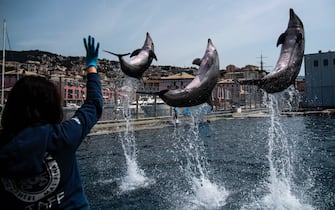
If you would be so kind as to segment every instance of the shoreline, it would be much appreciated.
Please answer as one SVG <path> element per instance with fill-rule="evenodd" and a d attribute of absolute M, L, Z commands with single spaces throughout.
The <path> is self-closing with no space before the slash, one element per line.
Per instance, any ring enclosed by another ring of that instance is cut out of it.
<path fill-rule="evenodd" d="M 149 129 L 156 129 L 163 128 L 169 126 L 175 126 L 173 116 L 164 116 L 162 117 L 153 117 L 147 118 L 129 119 L 129 124 L 134 131 Z M 203 120 L 204 122 L 209 121 L 215 121 L 223 119 L 245 118 L 248 117 L 267 117 L 266 109 L 257 109 L 253 110 L 249 110 L 245 112 L 239 113 L 235 113 L 224 111 L 218 111 L 214 112 L 204 115 Z M 114 120 L 100 121 L 93 127 L 91 131 L 87 136 L 106 135 L 113 133 L 126 131 L 127 121 L 123 119 L 124 120 Z M 189 124 L 192 122 L 191 116 L 179 116 L 178 118 L 181 126 Z"/>
<path fill-rule="evenodd" d="M 262 108 L 264 109 L 244 110 L 240 112 L 235 112 L 219 111 L 210 113 L 204 116 L 203 121 L 214 121 L 223 119 L 254 118 L 260 118 L 269 117 L 268 109 Z M 128 119 L 129 123 L 128 126 L 131 126 L 134 131 L 150 129 L 156 129 L 163 128 L 169 126 L 175 126 L 174 121 L 172 116 L 164 116 L 160 117 L 152 117 L 148 118 Z M 112 120 L 100 121 L 93 127 L 91 131 L 86 137 L 90 137 L 100 135 L 108 135 L 108 134 L 126 131 L 127 122 L 124 118 L 123 120 Z M 305 116 L 309 116 L 313 115 L 320 116 L 331 116 L 335 115 L 335 109 L 324 109 L 326 110 L 308 111 L 284 111 L 279 115 L 284 117 Z M 179 116 L 178 118 L 182 126 L 192 123 L 192 118 L 189 116 Z"/>
<path fill-rule="evenodd" d="M 172 116 L 163 116 L 161 117 L 152 117 L 146 118 L 130 119 L 128 120 L 131 127 L 135 130 L 155 129 L 162 128 L 168 126 L 174 126 L 174 121 Z M 89 136 L 102 135 L 106 135 L 112 133 L 121 132 L 126 130 L 127 121 L 123 119 L 124 120 L 116 120 L 100 121 L 96 124 L 88 135 Z M 214 112 L 204 116 L 204 121 L 213 121 L 226 118 L 233 118 L 233 113 L 227 112 Z M 191 116 L 179 116 L 178 119 L 182 125 L 189 124 L 192 120 Z"/>

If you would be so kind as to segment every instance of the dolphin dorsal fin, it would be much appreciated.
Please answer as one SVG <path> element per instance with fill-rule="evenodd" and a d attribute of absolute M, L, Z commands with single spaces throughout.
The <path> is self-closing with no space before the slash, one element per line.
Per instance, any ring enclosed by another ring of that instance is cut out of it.
<path fill-rule="evenodd" d="M 279 45 L 284 43 L 286 38 L 287 34 L 285 31 L 284 33 L 282 33 L 279 37 L 277 41 L 277 46 L 276 44 L 277 48 Z"/>
<path fill-rule="evenodd" d="M 133 51 L 130 56 L 131 57 L 138 55 L 140 53 L 141 49 L 137 49 Z"/>
<path fill-rule="evenodd" d="M 199 58 L 195 58 L 192 63 L 192 64 L 200 66 L 201 62 L 201 59 Z"/>

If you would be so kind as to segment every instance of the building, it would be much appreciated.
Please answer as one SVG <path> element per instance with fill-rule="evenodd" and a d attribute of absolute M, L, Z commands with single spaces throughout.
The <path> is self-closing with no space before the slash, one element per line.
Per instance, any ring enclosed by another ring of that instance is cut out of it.
<path fill-rule="evenodd" d="M 252 108 L 260 107 L 262 102 L 262 93 L 256 86 L 246 85 L 241 86 L 237 81 L 239 80 L 261 78 L 266 72 L 259 70 L 258 66 L 248 65 L 242 68 L 239 68 L 233 65 L 227 66 L 225 71 L 221 71 L 221 76 L 218 81 L 212 92 L 212 102 L 216 110 L 229 110 L 235 107 L 239 107 Z M 140 88 L 140 91 L 147 92 L 156 92 L 167 89 L 169 90 L 184 89 L 195 77 L 195 76 L 186 72 L 181 72 L 176 74 L 165 76 L 159 77 L 161 76 L 149 77 L 144 79 L 144 84 L 143 88 Z"/>
<path fill-rule="evenodd" d="M 185 72 L 180 72 L 180 73 L 160 78 L 159 90 L 172 89 L 184 89 L 194 78 L 194 76 Z"/>
<path fill-rule="evenodd" d="M 7 71 L 4 75 L 4 101 L 6 101 L 11 90 L 15 83 L 22 77 L 31 75 L 38 76 L 45 76 L 56 85 L 59 89 L 59 91 L 62 96 L 63 103 L 65 107 L 78 107 L 82 104 L 85 99 L 86 95 L 86 84 L 81 77 L 82 76 L 77 76 L 67 77 L 63 74 L 54 74 L 50 76 L 44 75 L 39 74 L 34 71 L 28 71 L 21 69 L 17 70 Z M 111 90 L 109 86 L 102 84 L 102 91 L 105 104 L 110 104 L 114 97 L 115 91 Z M 1 82 L 2 82 L 0 79 L 0 85 L 2 85 Z"/>
<path fill-rule="evenodd" d="M 239 98 L 239 84 L 235 82 L 231 79 L 222 79 L 220 80 L 219 80 L 216 86 L 213 90 L 212 95 L 212 99 L 214 102 L 213 104 L 217 110 L 220 109 L 226 110 L 232 108 L 232 106 L 238 104 L 240 99 Z"/>
<path fill-rule="evenodd" d="M 239 68 L 233 65 L 228 65 L 223 73 L 223 77 L 219 80 L 215 88 L 214 88 L 212 96 L 216 109 L 225 109 L 223 110 L 232 109 L 235 107 L 239 107 L 252 108 L 260 107 L 262 103 L 262 92 L 256 86 L 248 85 L 241 85 L 237 82 L 240 80 L 262 78 L 266 73 L 265 71 L 261 70 L 256 66 L 250 65 L 246 65 L 245 67 Z"/>
<path fill-rule="evenodd" d="M 69 107 L 76 107 L 82 104 L 86 97 L 84 57 L 66 57 L 50 53 L 37 51 L 24 51 L 20 52 L 12 51 L 6 51 L 11 54 L 6 58 L 16 58 L 5 62 L 5 78 L 4 99 L 6 99 L 12 87 L 19 78 L 31 74 L 44 76 L 56 84 L 63 98 L 64 106 Z M 262 94 L 257 87 L 248 85 L 241 86 L 237 81 L 239 80 L 261 78 L 267 73 L 256 66 L 250 65 L 240 68 L 233 65 L 228 65 L 225 70 L 220 70 L 220 77 L 212 93 L 212 102 L 217 110 L 221 109 L 228 110 L 236 107 L 255 108 L 261 104 Z M 147 92 L 151 94 L 138 94 L 134 93 L 130 100 L 137 100 L 141 97 L 151 96 L 153 92 L 157 92 L 166 89 L 183 89 L 194 79 L 198 69 L 194 67 L 158 66 L 150 66 L 146 72 L 137 89 L 138 92 Z M 105 107 L 117 107 L 122 97 L 122 88 L 124 84 L 124 75 L 120 69 L 119 62 L 103 59 L 99 59 L 99 72 L 101 79 Z M 0 78 L 0 84 L 2 83 Z"/>
<path fill-rule="evenodd" d="M 4 101 L 6 101 L 11 90 L 14 85 L 18 79 L 19 79 L 26 75 L 37 75 L 36 73 L 32 72 L 28 72 L 24 70 L 20 69 L 21 70 L 14 70 L 6 72 L 5 71 L 4 78 Z M 0 80 L 0 84 L 2 87 L 2 80 Z"/>
<path fill-rule="evenodd" d="M 335 107 L 335 52 L 330 51 L 328 52 L 323 52 L 319 51 L 318 53 L 310 54 L 306 54 L 304 58 L 305 70 L 305 106 L 310 107 Z"/>

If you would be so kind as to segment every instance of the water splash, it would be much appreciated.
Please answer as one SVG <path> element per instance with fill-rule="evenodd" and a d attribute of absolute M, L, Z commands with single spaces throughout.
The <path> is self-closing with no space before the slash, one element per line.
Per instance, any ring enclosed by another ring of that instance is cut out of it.
<path fill-rule="evenodd" d="M 280 121 L 280 114 L 283 109 L 287 109 L 292 110 L 293 108 L 292 103 L 296 97 L 296 93 L 293 89 L 289 89 L 288 92 L 267 95 L 267 103 L 266 104 L 269 109 L 270 119 L 270 126 L 268 130 L 268 151 L 267 158 L 269 162 L 269 176 L 264 185 L 265 191 L 267 191 L 264 197 L 259 200 L 245 206 L 243 209 L 277 209 L 281 210 L 292 209 L 296 210 L 305 209 L 313 209 L 312 206 L 305 202 L 305 198 L 302 197 L 303 192 L 296 192 L 297 189 L 304 190 L 295 183 L 295 176 L 294 160 L 295 156 L 294 152 L 294 139 L 288 139 L 287 134 Z"/>
<path fill-rule="evenodd" d="M 224 206 L 229 193 L 225 188 L 211 181 L 209 171 L 209 166 L 206 156 L 204 142 L 199 136 L 199 125 L 207 122 L 203 122 L 204 114 L 208 111 L 208 107 L 201 105 L 191 109 L 192 120 L 189 126 L 187 126 L 180 128 L 175 127 L 173 138 L 177 142 L 174 146 L 180 151 L 180 155 L 183 155 L 183 160 L 179 158 L 181 171 L 185 176 L 190 187 L 190 191 L 188 191 L 184 202 L 182 205 L 187 209 L 216 209 Z"/>
<path fill-rule="evenodd" d="M 122 192 L 130 191 L 135 189 L 148 186 L 154 182 L 154 181 L 148 178 L 143 170 L 139 168 L 137 161 L 137 156 L 136 139 L 134 133 L 134 128 L 130 122 L 131 116 L 131 111 L 128 105 L 131 103 L 132 97 L 136 91 L 137 87 L 133 85 L 137 83 L 132 78 L 126 77 L 125 83 L 123 87 L 121 88 L 122 90 L 121 94 L 122 98 L 122 109 L 124 118 L 126 122 L 126 128 L 124 132 L 120 132 L 119 134 L 121 141 L 122 147 L 124 152 L 126 163 L 127 168 L 125 177 L 123 177 L 121 183 L 120 188 Z"/>
<path fill-rule="evenodd" d="M 150 179 L 147 176 L 146 178 L 145 172 L 138 167 L 136 160 L 132 159 L 128 159 L 130 158 L 127 156 L 126 157 L 127 169 L 126 176 L 122 178 L 120 188 L 122 192 L 125 192 L 134 190 L 138 188 L 144 188 L 154 183 L 154 180 Z"/>
<path fill-rule="evenodd" d="M 194 197 L 193 195 L 192 201 L 196 206 L 200 206 L 205 208 L 206 209 L 216 209 L 224 206 L 229 193 L 227 191 L 224 187 L 212 182 L 208 179 L 209 178 L 205 176 L 203 177 L 192 177 L 192 190 L 194 193 Z"/>
<path fill-rule="evenodd" d="M 287 135 L 280 122 L 279 113 L 280 115 L 281 109 L 278 100 L 275 95 L 269 95 L 270 103 L 269 101 L 270 117 L 270 127 L 268 131 L 268 149 L 269 149 L 267 158 L 269 162 L 269 175 L 268 184 L 269 194 L 264 197 L 262 201 L 264 205 L 268 208 L 273 209 L 312 209 L 312 207 L 307 204 L 303 204 L 296 195 L 294 195 L 293 189 L 295 185 L 294 180 L 293 155 L 294 155 L 289 144 L 289 140 L 287 139 Z"/>

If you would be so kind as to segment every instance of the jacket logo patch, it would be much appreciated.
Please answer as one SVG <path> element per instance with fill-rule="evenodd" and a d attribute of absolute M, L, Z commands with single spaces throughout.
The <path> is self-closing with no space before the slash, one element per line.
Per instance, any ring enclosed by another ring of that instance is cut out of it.
<path fill-rule="evenodd" d="M 60 170 L 58 165 L 56 161 L 47 153 L 43 162 L 43 169 L 40 173 L 35 176 L 23 179 L 14 179 L 0 178 L 6 190 L 12 193 L 15 197 L 24 202 L 35 202 L 49 195 L 54 192 L 59 184 L 61 176 Z"/>

